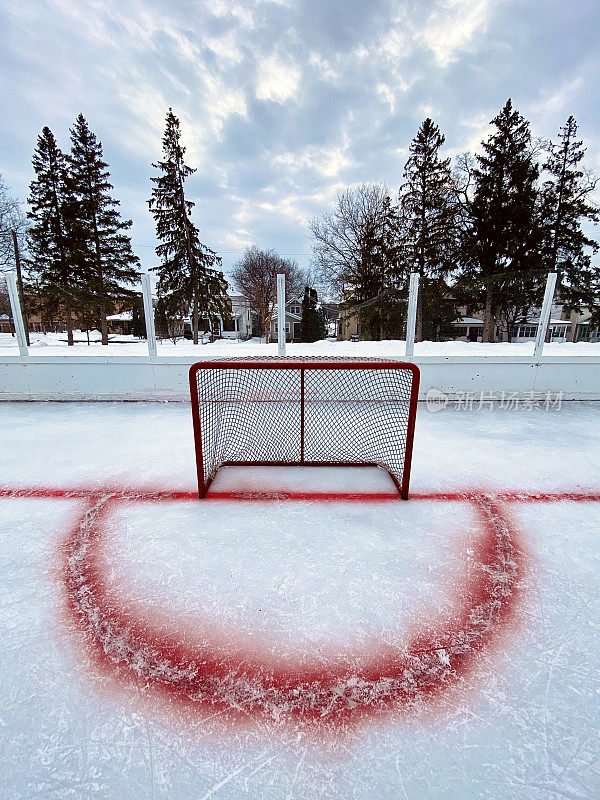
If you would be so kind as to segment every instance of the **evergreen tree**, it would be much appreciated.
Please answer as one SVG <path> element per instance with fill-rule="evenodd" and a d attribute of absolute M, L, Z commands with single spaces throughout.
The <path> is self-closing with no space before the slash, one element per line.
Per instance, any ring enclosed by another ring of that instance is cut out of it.
<path fill-rule="evenodd" d="M 87 300 L 98 309 L 101 325 L 102 345 L 108 345 L 107 312 L 115 301 L 130 298 L 133 293 L 124 286 L 134 284 L 139 280 L 139 261 L 132 251 L 130 237 L 126 232 L 132 225 L 131 220 L 122 220 L 118 208 L 120 202 L 111 196 L 112 186 L 107 164 L 103 159 L 102 145 L 89 127 L 84 117 L 80 113 L 71 131 L 71 153 L 69 157 L 69 169 L 72 192 L 76 205 L 79 240 L 77 250 L 78 269 L 85 275 Z"/>
<path fill-rule="evenodd" d="M 595 223 L 599 220 L 599 211 L 589 200 L 598 182 L 583 170 L 581 163 L 585 154 L 583 143 L 577 140 L 577 123 L 571 115 L 560 131 L 558 144 L 549 143 L 548 158 L 543 168 L 549 177 L 542 186 L 544 230 L 544 270 L 558 273 L 557 284 L 559 296 L 569 310 L 581 311 L 582 306 L 593 308 L 598 306 L 599 282 L 599 269 L 591 265 L 591 254 L 598 252 L 598 243 L 582 231 L 582 222 Z"/>
<path fill-rule="evenodd" d="M 302 302 L 302 312 L 300 328 L 300 341 L 309 343 L 324 339 L 326 335 L 326 326 L 324 314 L 318 303 L 318 296 L 316 290 L 306 285 Z"/>
<path fill-rule="evenodd" d="M 442 159 L 439 152 L 446 139 L 433 121 L 427 117 L 420 127 L 410 146 L 410 155 L 404 170 L 405 181 L 399 192 L 399 219 L 400 255 L 398 266 L 402 277 L 405 281 L 409 272 L 417 272 L 421 275 L 417 309 L 415 340 L 420 341 L 423 337 L 423 311 L 426 297 L 442 295 L 447 287 L 443 279 L 455 268 L 458 232 L 458 213 L 457 200 L 450 167 L 450 158 Z M 434 282 L 438 284 L 432 291 L 427 292 L 427 284 Z"/>
<path fill-rule="evenodd" d="M 504 310 L 518 306 L 528 306 L 540 293 L 542 270 L 540 254 L 542 229 L 539 214 L 537 180 L 540 172 L 533 155 L 529 124 L 513 107 L 510 98 L 502 110 L 492 121 L 496 129 L 483 144 L 483 155 L 476 155 L 476 166 L 473 171 L 474 193 L 468 204 L 468 221 L 463 242 L 464 271 L 460 281 L 473 303 L 484 306 L 484 341 L 494 341 L 497 316 Z"/>
<path fill-rule="evenodd" d="M 68 173 L 68 163 L 49 128 L 44 127 L 38 139 L 32 162 L 36 178 L 31 182 L 29 199 L 30 209 L 27 215 L 30 222 L 28 233 L 28 270 L 35 286 L 39 309 L 43 316 L 45 312 L 44 303 L 50 308 L 64 312 L 69 346 L 73 345 L 73 320 L 74 308 L 81 299 L 83 276 L 77 260 L 77 243 L 74 199 Z"/>
<path fill-rule="evenodd" d="M 156 337 L 160 339 L 168 338 L 169 334 L 169 322 L 165 299 L 162 297 L 158 297 L 154 311 Z"/>
<path fill-rule="evenodd" d="M 180 122 L 170 108 L 166 117 L 166 128 L 162 141 L 164 159 L 152 165 L 163 173 L 151 179 L 155 186 L 148 204 L 155 220 L 157 236 L 161 241 L 155 251 L 163 261 L 157 269 L 159 278 L 158 287 L 159 295 L 171 298 L 175 304 L 184 304 L 192 310 L 193 343 L 198 344 L 199 319 L 201 315 L 207 318 L 211 327 L 217 317 L 229 315 L 229 302 L 227 294 L 227 284 L 219 268 L 221 261 L 215 252 L 199 241 L 199 231 L 190 218 L 194 203 L 185 197 L 184 182 L 195 171 L 184 162 L 185 149 L 180 142 Z"/>
<path fill-rule="evenodd" d="M 143 295 L 137 292 L 132 299 L 132 334 L 138 338 L 147 338 L 143 299 Z"/>

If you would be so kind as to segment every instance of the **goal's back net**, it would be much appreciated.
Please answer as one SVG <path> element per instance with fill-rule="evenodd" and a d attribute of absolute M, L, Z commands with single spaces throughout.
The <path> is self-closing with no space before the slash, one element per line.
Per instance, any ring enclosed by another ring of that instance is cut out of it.
<path fill-rule="evenodd" d="M 236 465 L 308 465 L 331 466 L 361 465 L 378 466 L 388 471 L 403 498 L 408 498 L 412 445 L 418 395 L 419 371 L 415 364 L 379 359 L 273 358 L 237 359 L 199 362 L 190 368 L 190 383 L 198 478 L 199 496 L 204 497 L 219 467 Z"/>

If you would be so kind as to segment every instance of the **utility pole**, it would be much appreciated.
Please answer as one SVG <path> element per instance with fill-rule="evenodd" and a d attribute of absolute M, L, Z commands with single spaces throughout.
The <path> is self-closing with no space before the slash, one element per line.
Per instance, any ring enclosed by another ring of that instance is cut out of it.
<path fill-rule="evenodd" d="M 20 256 L 17 235 L 13 228 L 11 232 L 13 240 L 13 244 L 15 257 L 16 267 L 17 285 L 22 312 L 26 342 L 27 346 L 30 346 L 30 340 L 29 336 L 27 312 L 26 308 L 21 269 Z"/>

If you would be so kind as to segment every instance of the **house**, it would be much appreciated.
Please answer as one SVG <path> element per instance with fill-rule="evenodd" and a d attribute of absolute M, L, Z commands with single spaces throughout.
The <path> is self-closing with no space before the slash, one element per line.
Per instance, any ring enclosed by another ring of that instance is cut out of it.
<path fill-rule="evenodd" d="M 361 326 L 358 316 L 354 310 L 350 309 L 343 309 L 339 315 L 337 322 L 337 338 L 344 341 L 357 340 L 361 337 Z"/>
<path fill-rule="evenodd" d="M 109 333 L 124 334 L 130 335 L 132 333 L 133 321 L 133 310 L 128 310 L 107 316 L 107 324 Z"/>
<path fill-rule="evenodd" d="M 248 299 L 244 295 L 228 292 L 231 308 L 231 316 L 229 320 L 225 320 L 221 319 L 221 330 L 220 334 L 222 338 L 246 340 L 252 336 L 253 320 L 253 316 Z"/>
<path fill-rule="evenodd" d="M 302 312 L 302 300 L 298 298 L 294 298 L 286 302 L 285 326 L 286 338 L 286 342 L 300 341 L 300 331 Z M 278 328 L 279 322 L 277 309 L 276 307 L 271 318 L 270 331 L 270 341 L 275 342 L 278 340 Z"/>
<path fill-rule="evenodd" d="M 230 304 L 230 315 L 229 319 L 218 316 L 211 324 L 207 318 L 200 315 L 199 320 L 199 332 L 201 336 L 211 333 L 213 338 L 220 338 L 246 340 L 252 336 L 253 316 L 249 302 L 243 295 L 228 292 Z M 192 318 L 191 313 L 183 318 L 184 337 L 189 338 L 192 334 Z"/>
<path fill-rule="evenodd" d="M 13 327 L 11 317 L 7 314 L 0 314 L 0 333 L 13 333 Z"/>
<path fill-rule="evenodd" d="M 482 340 L 484 321 L 476 317 L 464 316 L 457 319 L 452 322 L 454 333 L 453 339 L 457 341 L 468 341 L 477 342 Z"/>
<path fill-rule="evenodd" d="M 600 327 L 596 325 L 590 325 L 591 312 L 587 309 L 583 309 L 581 313 L 566 311 L 562 303 L 558 302 L 552 305 L 548 329 L 549 341 L 555 342 L 600 341 Z M 455 340 L 470 341 L 482 341 L 484 320 L 476 317 L 463 316 L 453 321 Z M 540 309 L 534 309 L 515 329 L 511 342 L 526 342 L 535 341 L 540 319 Z M 507 334 L 501 332 L 497 327 L 497 336 L 507 340 Z"/>

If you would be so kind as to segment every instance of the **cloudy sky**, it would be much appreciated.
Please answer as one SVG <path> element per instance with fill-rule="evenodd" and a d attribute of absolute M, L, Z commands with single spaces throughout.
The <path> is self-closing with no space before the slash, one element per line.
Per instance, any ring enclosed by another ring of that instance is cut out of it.
<path fill-rule="evenodd" d="M 221 253 L 226 272 L 251 242 L 295 258 L 303 267 L 311 261 L 307 220 L 330 208 L 341 189 L 364 180 L 383 181 L 395 192 L 400 182 L 408 144 L 425 116 L 432 116 L 445 134 L 448 155 L 475 149 L 488 132 L 488 124 L 510 95 L 537 135 L 552 138 L 570 113 L 575 115 L 588 150 L 588 166 L 600 172 L 600 3 L 589 0 L 269 0 L 0 0 L 2 111 L 0 115 L 0 172 L 15 194 L 25 200 L 32 175 L 30 161 L 37 134 L 47 124 L 65 149 L 68 145 L 68 130 L 80 110 L 101 140 L 124 213 L 133 219 L 132 240 L 144 266 L 156 265 L 153 221 L 147 210 L 153 161 L 159 159 L 165 112 L 170 105 L 181 120 L 188 161 L 198 172 L 187 182 L 202 240 Z"/>

